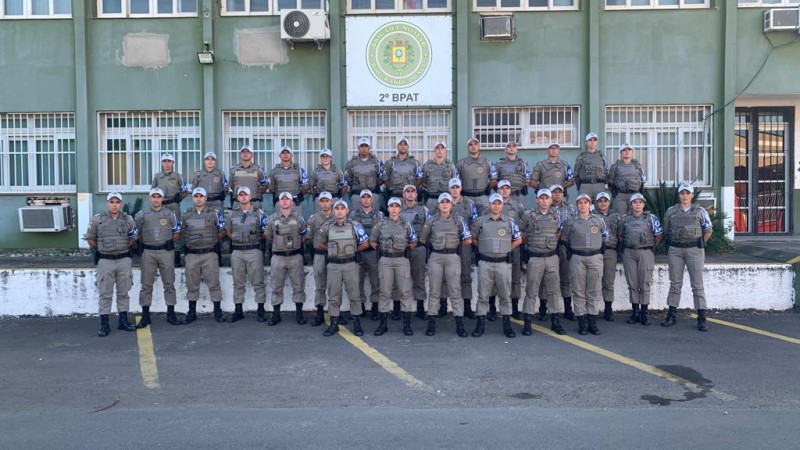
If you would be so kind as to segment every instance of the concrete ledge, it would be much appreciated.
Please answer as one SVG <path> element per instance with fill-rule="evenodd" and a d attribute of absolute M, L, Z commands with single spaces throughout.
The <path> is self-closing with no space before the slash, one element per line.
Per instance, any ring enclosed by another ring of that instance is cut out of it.
<path fill-rule="evenodd" d="M 77 268 L 73 269 L 7 269 L 0 271 L 0 316 L 47 316 L 97 313 L 97 293 L 95 285 L 95 270 Z M 794 269 L 788 264 L 707 264 L 704 273 L 707 302 L 711 309 L 789 310 L 794 306 Z M 666 309 L 666 299 L 669 288 L 668 270 L 666 264 L 656 264 L 652 291 L 651 310 Z M 619 310 L 630 310 L 627 286 L 620 263 L 617 267 L 614 309 Z M 231 269 L 226 267 L 221 269 L 220 276 L 224 298 L 223 309 L 227 311 L 233 310 Z M 185 300 L 185 279 L 183 269 L 177 269 L 176 284 L 179 311 L 185 311 L 187 307 Z M 314 284 L 313 273 L 310 267 L 306 267 L 306 295 L 305 310 L 313 310 L 314 300 Z M 131 311 L 140 311 L 138 300 L 140 285 L 140 270 L 133 268 L 134 284 L 130 292 L 131 302 Z M 156 280 L 151 311 L 162 312 L 166 310 L 160 280 Z M 681 308 L 692 308 L 693 304 L 688 277 L 686 274 L 682 293 Z M 212 312 L 212 304 L 205 288 L 201 288 L 201 299 L 198 303 L 198 312 Z M 290 296 L 291 290 L 287 283 L 283 311 L 294 311 Z M 245 309 L 251 311 L 256 310 L 252 292 L 248 292 L 245 302 Z M 268 280 L 267 293 L 271 296 L 271 286 Z M 349 309 L 346 294 L 344 311 Z M 474 292 L 473 303 L 478 298 Z"/>

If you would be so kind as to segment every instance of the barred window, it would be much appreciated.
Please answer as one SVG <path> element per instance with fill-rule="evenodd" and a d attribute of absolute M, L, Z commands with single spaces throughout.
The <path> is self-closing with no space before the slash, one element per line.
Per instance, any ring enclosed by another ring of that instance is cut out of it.
<path fill-rule="evenodd" d="M 150 188 L 153 176 L 161 170 L 160 158 L 163 154 L 170 153 L 175 157 L 174 170 L 182 175 L 185 179 L 202 165 L 200 111 L 139 111 L 137 112 L 102 112 L 98 114 L 99 146 L 99 188 L 104 191 L 146 191 Z"/>
<path fill-rule="evenodd" d="M 605 0 L 605 7 L 607 10 L 628 9 L 668 9 L 691 8 L 711 8 L 710 0 Z"/>
<path fill-rule="evenodd" d="M 620 146 L 627 143 L 634 148 L 634 156 L 644 168 L 648 186 L 656 186 L 663 181 L 668 184 L 688 181 L 697 186 L 711 186 L 712 150 L 712 105 L 647 105 L 645 106 L 610 106 L 606 108 L 605 153 L 609 164 L 618 159 Z"/>
<path fill-rule="evenodd" d="M 347 0 L 347 13 L 352 14 L 372 14 L 401 13 L 452 12 L 452 0 Z"/>
<path fill-rule="evenodd" d="M 489 11 L 537 11 L 560 10 L 578 10 L 579 7 L 578 0 L 473 0 L 473 10 L 478 12 Z"/>
<path fill-rule="evenodd" d="M 283 145 L 293 149 L 293 161 L 310 172 L 319 161 L 319 154 L 322 149 L 327 148 L 327 115 L 325 111 L 313 110 L 298 110 L 296 111 L 223 111 L 223 149 L 224 159 L 223 166 L 226 170 L 239 163 L 239 152 L 242 146 L 247 146 L 254 152 L 254 159 L 266 172 L 280 162 L 279 150 Z"/>
<path fill-rule="evenodd" d="M 452 135 L 451 110 L 445 109 L 428 109 L 422 110 L 405 109 L 401 110 L 349 110 L 348 125 L 348 144 L 349 148 L 348 159 L 357 153 L 357 143 L 359 139 L 365 137 L 370 140 L 373 153 L 381 159 L 385 161 L 396 155 L 397 151 L 396 145 L 398 137 L 405 137 L 409 145 L 409 153 L 422 163 L 433 157 L 433 149 L 435 144 L 440 141 L 444 142 L 448 149 L 448 157 L 452 158 L 453 139 Z"/>
<path fill-rule="evenodd" d="M 326 0 L 221 0 L 221 14 L 230 16 L 243 15 L 280 15 L 282 10 L 308 9 L 327 9 L 328 4 Z"/>
<path fill-rule="evenodd" d="M 59 18 L 72 18 L 71 0 L 0 0 L 0 19 L 36 19 Z"/>
<path fill-rule="evenodd" d="M 5 192 L 58 193 L 76 193 L 76 150 L 74 113 L 43 113 L 25 114 L 9 113 L 0 115 L 0 190 Z"/>
<path fill-rule="evenodd" d="M 516 140 L 521 148 L 546 148 L 549 141 L 558 141 L 562 147 L 579 147 L 579 106 L 524 106 L 522 107 L 486 107 L 473 109 L 473 134 L 481 143 L 482 148 L 489 149 L 503 149 L 509 140 Z"/>
<path fill-rule="evenodd" d="M 197 13 L 198 9 L 197 4 L 198 0 L 97 0 L 97 11 L 98 17 L 103 17 L 107 18 L 114 17 L 197 17 Z"/>

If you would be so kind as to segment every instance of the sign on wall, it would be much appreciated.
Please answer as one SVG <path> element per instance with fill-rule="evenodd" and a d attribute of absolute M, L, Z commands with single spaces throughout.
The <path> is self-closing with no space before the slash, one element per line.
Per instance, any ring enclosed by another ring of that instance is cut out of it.
<path fill-rule="evenodd" d="M 380 17 L 350 17 L 346 18 L 347 106 L 409 106 L 452 105 L 452 16 L 384 16 Z"/>

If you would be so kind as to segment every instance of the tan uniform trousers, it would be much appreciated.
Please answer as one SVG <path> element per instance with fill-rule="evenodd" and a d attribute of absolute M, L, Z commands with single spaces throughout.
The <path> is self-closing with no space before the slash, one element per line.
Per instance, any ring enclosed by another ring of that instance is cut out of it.
<path fill-rule="evenodd" d="M 378 252 L 374 250 L 366 250 L 361 253 L 362 262 L 359 265 L 359 296 L 361 303 L 366 303 L 367 299 L 365 287 L 367 278 L 369 279 L 370 289 L 369 301 L 372 303 L 379 303 L 380 286 L 378 262 Z"/>
<path fill-rule="evenodd" d="M 582 183 L 578 190 L 579 194 L 585 194 L 590 196 L 593 202 L 597 195 L 601 192 L 608 192 L 605 183 Z"/>
<path fill-rule="evenodd" d="M 314 254 L 313 261 L 313 268 L 315 284 L 315 306 L 325 306 L 328 302 L 326 293 L 327 285 L 327 280 L 326 255 L 322 254 Z"/>
<path fill-rule="evenodd" d="M 284 291 L 287 275 L 290 280 L 292 288 L 292 301 L 295 303 L 304 303 L 306 298 L 304 289 L 305 283 L 305 275 L 304 271 L 303 258 L 301 254 L 290 256 L 273 255 L 271 259 L 271 278 L 273 293 L 271 304 L 274 306 L 283 304 L 284 300 Z"/>
<path fill-rule="evenodd" d="M 558 247 L 559 267 L 559 275 L 560 295 L 565 298 L 572 296 L 570 266 L 569 260 L 567 258 L 567 253 L 566 246 L 561 245 Z M 544 288 L 544 284 L 541 284 L 539 292 L 539 297 L 544 299 L 548 295 Z"/>
<path fill-rule="evenodd" d="M 462 247 L 460 258 L 461 272 L 460 278 L 461 286 L 461 294 L 464 299 L 472 299 L 473 290 L 472 283 L 472 277 L 473 269 L 472 271 L 473 255 L 472 247 L 468 246 L 466 247 Z"/>
<path fill-rule="evenodd" d="M 342 300 L 342 286 L 346 289 L 347 295 L 350 300 L 350 311 L 352 315 L 357 316 L 362 313 L 362 306 L 359 297 L 359 280 L 358 265 L 355 261 L 350 263 L 340 264 L 331 263 L 327 265 L 327 290 L 329 299 L 328 304 L 328 312 L 331 317 L 339 317 Z"/>
<path fill-rule="evenodd" d="M 396 285 L 403 312 L 413 312 L 413 302 L 411 292 L 412 279 L 409 259 L 402 257 L 387 257 L 385 256 L 380 258 L 378 262 L 379 266 L 380 288 L 379 313 L 388 313 L 392 308 L 392 291 Z"/>
<path fill-rule="evenodd" d="M 139 295 L 139 304 L 142 306 L 151 306 L 152 300 L 153 289 L 157 273 L 160 275 L 163 286 L 165 303 L 170 306 L 176 305 L 174 254 L 173 250 L 144 250 L 141 259 L 141 287 Z"/>
<path fill-rule="evenodd" d="M 231 264 L 233 284 L 233 299 L 235 304 L 244 304 L 246 288 L 246 282 L 249 281 L 254 291 L 256 304 L 262 304 L 266 302 L 266 290 L 263 252 L 259 249 L 250 249 L 248 250 L 233 250 L 231 254 Z"/>
<path fill-rule="evenodd" d="M 683 283 L 684 267 L 688 269 L 695 310 L 707 309 L 706 299 L 704 292 L 703 273 L 705 254 L 703 249 L 695 247 L 689 248 L 680 248 L 670 246 L 668 252 L 668 267 L 669 271 L 670 287 L 667 299 L 668 306 L 678 307 L 680 302 L 680 297 Z"/>
<path fill-rule="evenodd" d="M 641 249 L 625 248 L 623 252 L 623 266 L 628 286 L 630 303 L 635 304 L 650 305 L 651 287 L 655 262 L 655 256 L 652 250 L 646 249 Z"/>
<path fill-rule="evenodd" d="M 129 291 L 132 285 L 132 269 L 131 258 L 128 257 L 115 260 L 107 259 L 99 259 L 96 271 L 96 280 L 99 297 L 98 312 L 102 315 L 107 315 L 111 313 L 112 300 L 115 287 L 116 289 L 117 312 L 127 312 L 129 309 Z"/>
<path fill-rule="evenodd" d="M 547 307 L 551 314 L 554 313 L 558 314 L 564 312 L 564 304 L 559 292 L 559 262 L 558 255 L 543 257 L 530 257 L 528 261 L 528 267 L 526 280 L 526 293 L 522 309 L 523 313 L 530 314 L 536 314 L 538 310 L 537 295 L 542 288 L 546 293 L 546 297 L 540 297 L 547 300 Z"/>
<path fill-rule="evenodd" d="M 617 265 L 617 253 L 616 249 L 605 248 L 603 263 L 602 288 L 603 302 L 614 302 L 615 290 L 614 289 Z"/>
<path fill-rule="evenodd" d="M 463 316 L 463 302 L 461 299 L 461 269 L 460 256 L 457 254 L 445 254 L 432 252 L 428 262 L 428 269 L 429 291 L 427 305 L 427 310 L 429 314 L 434 314 L 438 310 L 444 282 L 446 281 L 447 295 L 450 301 L 454 317 L 459 317 Z"/>
<path fill-rule="evenodd" d="M 631 193 L 619 193 L 613 198 L 611 206 L 612 210 L 620 214 L 620 216 L 627 214 L 630 210 L 630 199 L 633 194 Z"/>
<path fill-rule="evenodd" d="M 578 316 L 587 315 L 597 315 L 602 308 L 603 301 L 602 294 L 602 285 L 603 255 L 599 254 L 591 256 L 583 256 L 575 254 L 571 257 L 570 264 L 570 269 L 572 292 L 573 292 L 572 299 L 575 314 Z"/>
<path fill-rule="evenodd" d="M 426 263 L 427 249 L 423 246 L 417 246 L 417 247 L 410 249 L 410 260 L 412 283 L 413 300 L 425 300 L 427 296 L 425 281 L 426 269 Z"/>
<path fill-rule="evenodd" d="M 510 297 L 511 285 L 511 277 L 512 267 L 511 263 L 479 261 L 478 266 L 478 299 L 476 307 L 476 314 L 479 316 L 485 316 L 489 309 L 489 297 L 495 288 L 498 300 L 498 310 L 503 315 L 510 315 L 512 312 Z"/>
<path fill-rule="evenodd" d="M 212 252 L 203 254 L 186 254 L 185 268 L 186 286 L 187 290 L 186 301 L 198 301 L 201 282 L 205 282 L 212 302 L 221 302 L 223 299 L 219 278 L 219 268 L 217 254 Z"/>

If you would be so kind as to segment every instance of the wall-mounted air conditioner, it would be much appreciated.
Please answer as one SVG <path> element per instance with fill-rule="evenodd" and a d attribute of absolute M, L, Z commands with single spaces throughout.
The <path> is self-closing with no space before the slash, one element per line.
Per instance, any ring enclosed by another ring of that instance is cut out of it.
<path fill-rule="evenodd" d="M 789 31 L 797 30 L 800 25 L 800 7 L 793 8 L 776 8 L 764 10 L 764 32 Z"/>
<path fill-rule="evenodd" d="M 318 41 L 330 39 L 330 30 L 327 12 L 323 9 L 304 9 L 300 10 L 281 10 L 281 38 L 286 40 L 297 41 Z"/>
<path fill-rule="evenodd" d="M 481 40 L 490 41 L 511 41 L 515 38 L 514 16 L 510 14 L 502 15 L 480 15 L 480 26 Z"/>
<path fill-rule="evenodd" d="M 21 232 L 58 232 L 69 229 L 73 226 L 73 215 L 70 205 L 60 204 L 62 205 L 28 206 L 22 207 L 18 209 L 20 229 Z"/>

